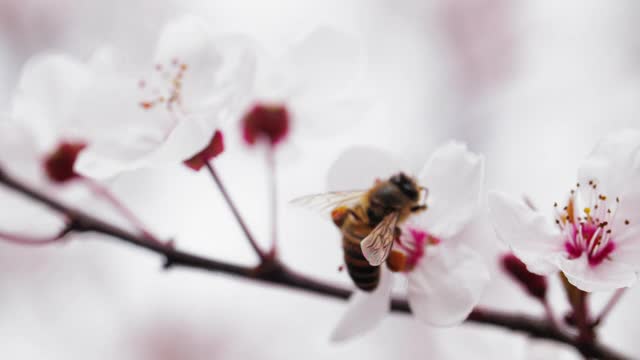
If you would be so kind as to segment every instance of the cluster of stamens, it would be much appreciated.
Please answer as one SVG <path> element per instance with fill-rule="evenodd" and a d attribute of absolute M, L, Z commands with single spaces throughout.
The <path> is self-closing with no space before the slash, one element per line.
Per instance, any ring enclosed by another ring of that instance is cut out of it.
<path fill-rule="evenodd" d="M 438 245 L 441 240 L 420 229 L 408 227 L 406 229 L 400 237 L 396 238 L 395 249 L 401 251 L 405 256 L 405 265 L 403 271 L 408 272 L 414 269 L 425 254 L 425 250 L 428 245 Z"/>
<path fill-rule="evenodd" d="M 620 203 L 620 199 L 610 200 L 606 195 L 599 193 L 596 181 L 591 180 L 587 185 L 587 190 L 582 189 L 579 198 L 576 190 L 581 188 L 581 183 L 576 183 L 577 189 L 571 189 L 568 205 L 560 209 L 557 203 L 553 204 L 556 214 L 556 223 L 562 231 L 565 243 L 565 248 L 570 259 L 580 258 L 585 253 L 590 265 L 594 266 L 603 262 L 612 252 L 616 248 L 611 227 L 616 219 L 616 211 Z M 625 219 L 624 223 L 629 226 L 629 220 Z"/>
<path fill-rule="evenodd" d="M 182 105 L 182 94 L 181 92 L 185 73 L 188 68 L 187 64 L 180 62 L 179 59 L 173 59 L 168 67 L 162 64 L 156 64 L 154 68 L 154 75 L 157 74 L 159 78 L 159 82 L 156 76 L 152 76 L 153 84 L 150 84 L 148 80 L 139 80 L 138 87 L 145 92 L 150 90 L 151 94 L 150 99 L 143 100 L 139 104 L 144 110 L 150 110 L 161 105 L 165 105 L 170 112 L 174 111 L 174 107 L 180 108 Z"/>

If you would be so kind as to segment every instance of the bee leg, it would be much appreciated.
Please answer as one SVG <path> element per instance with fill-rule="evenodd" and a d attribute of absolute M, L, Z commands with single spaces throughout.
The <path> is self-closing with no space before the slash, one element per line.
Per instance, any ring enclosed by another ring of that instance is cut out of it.
<path fill-rule="evenodd" d="M 390 254 L 386 260 L 388 268 L 393 272 L 401 272 L 407 270 L 407 262 L 406 255 L 399 251 L 395 250 L 391 250 Z"/>
<path fill-rule="evenodd" d="M 423 211 L 427 209 L 427 205 L 423 204 L 424 205 L 419 205 L 411 207 L 410 210 L 412 212 L 414 212 Z"/>
<path fill-rule="evenodd" d="M 342 227 L 348 216 L 351 215 L 355 218 L 360 221 L 362 221 L 356 212 L 355 212 L 350 208 L 346 206 L 340 206 L 332 210 L 331 216 L 333 221 L 338 227 Z"/>

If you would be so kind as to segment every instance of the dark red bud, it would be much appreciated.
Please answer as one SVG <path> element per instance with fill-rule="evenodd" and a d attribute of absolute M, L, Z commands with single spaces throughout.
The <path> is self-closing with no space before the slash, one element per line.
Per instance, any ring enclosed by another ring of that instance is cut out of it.
<path fill-rule="evenodd" d="M 547 286 L 547 281 L 546 277 L 535 274 L 529 271 L 524 263 L 513 254 L 509 253 L 502 257 L 502 265 L 504 270 L 515 280 L 522 285 L 525 290 L 532 296 L 541 300 L 544 300 L 546 296 Z"/>
<path fill-rule="evenodd" d="M 243 117 L 243 132 L 244 140 L 250 145 L 254 145 L 258 139 L 264 138 L 269 141 L 272 146 L 275 145 L 285 138 L 289 129 L 289 115 L 287 109 L 282 105 L 273 105 L 257 104 Z"/>
<path fill-rule="evenodd" d="M 77 142 L 61 142 L 54 151 L 49 154 L 44 158 L 43 165 L 46 173 L 50 180 L 59 183 L 63 183 L 78 177 L 78 174 L 75 172 L 74 167 L 76 161 L 79 153 L 86 147 L 86 144 Z"/>
<path fill-rule="evenodd" d="M 224 146 L 223 135 L 221 131 L 217 130 L 211 140 L 207 146 L 189 159 L 184 161 L 185 165 L 198 172 L 207 163 L 212 159 L 216 157 L 224 151 Z"/>

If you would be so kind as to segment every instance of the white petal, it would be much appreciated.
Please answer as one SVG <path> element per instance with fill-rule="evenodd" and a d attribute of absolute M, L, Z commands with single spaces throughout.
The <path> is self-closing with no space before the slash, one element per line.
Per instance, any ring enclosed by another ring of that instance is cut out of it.
<path fill-rule="evenodd" d="M 463 321 L 479 301 L 483 291 L 490 278 L 488 269 L 478 254 L 465 246 L 449 247 L 426 249 L 438 252 L 422 259 L 417 268 L 409 274 L 408 300 L 412 311 L 416 317 L 427 324 L 439 326 L 448 326 L 457 324 Z"/>
<path fill-rule="evenodd" d="M 370 100 L 364 97 L 345 96 L 339 99 L 331 99 L 324 97 L 301 97 L 288 102 L 290 106 L 292 122 L 292 131 L 299 137 L 306 139 L 318 139 L 342 131 L 352 129 L 360 124 L 362 119 L 367 118 L 367 114 L 370 113 L 373 105 Z"/>
<path fill-rule="evenodd" d="M 429 191 L 427 202 L 429 209 L 421 214 L 415 220 L 431 233 L 442 238 L 447 238 L 453 236 L 460 231 L 468 224 L 474 214 L 478 210 L 484 183 L 484 158 L 468 151 L 465 145 L 457 142 L 449 142 L 436 150 L 427 162 L 419 177 L 420 184 L 427 187 Z"/>
<path fill-rule="evenodd" d="M 304 93 L 296 95 L 312 97 L 332 97 L 349 89 L 361 71 L 364 60 L 359 43 L 354 39 L 334 29 L 328 28 L 318 28 L 297 44 L 293 46 L 283 60 L 288 66 L 288 70 L 299 84 L 299 89 Z"/>
<path fill-rule="evenodd" d="M 609 260 L 605 260 L 601 263 L 595 266 L 590 266 L 586 255 L 572 260 L 565 258 L 558 259 L 558 265 L 566 276 L 570 283 L 582 290 L 587 292 L 602 291 L 607 291 L 630 286 L 637 280 L 637 275 L 633 268 L 618 262 Z"/>
<path fill-rule="evenodd" d="M 640 178 L 633 177 L 632 180 L 632 184 L 635 184 L 635 187 L 627 188 L 627 191 L 620 196 L 620 202 L 618 208 L 616 209 L 615 216 L 612 221 L 613 223 L 611 227 L 614 235 L 620 235 L 628 230 L 629 226 L 640 224 L 640 187 L 636 186 L 640 183 Z M 630 225 L 626 224 L 627 219 L 630 223 Z"/>
<path fill-rule="evenodd" d="M 364 333 L 369 330 L 375 327 L 389 311 L 392 285 L 392 273 L 383 266 L 381 269 L 381 278 L 378 286 L 373 292 L 368 293 L 357 290 L 350 298 L 346 313 L 344 314 L 331 336 L 331 341 L 344 341 Z"/>
<path fill-rule="evenodd" d="M 86 176 L 95 177 L 109 173 L 104 169 L 111 168 L 116 172 L 121 171 L 128 164 L 139 161 L 154 151 L 163 144 L 179 122 L 163 105 L 150 110 L 144 110 L 140 104 L 141 96 L 137 91 L 135 81 L 126 77 L 121 78 L 116 74 L 112 74 L 110 79 L 105 74 L 96 76 L 90 87 L 84 93 L 74 115 L 74 123 L 76 127 L 76 136 L 88 142 L 89 147 L 80 153 L 77 165 L 77 170 Z M 99 163 L 104 158 L 104 164 Z"/>
<path fill-rule="evenodd" d="M 221 107 L 236 107 L 246 104 L 249 90 L 253 84 L 255 73 L 255 54 L 248 39 L 238 36 L 213 37 L 203 19 L 193 16 L 186 16 L 167 25 L 160 36 L 157 45 L 155 57 L 155 62 L 172 68 L 177 68 L 174 62 L 187 65 L 182 80 L 181 95 L 184 108 L 190 114 L 210 111 L 217 112 L 222 111 Z"/>
<path fill-rule="evenodd" d="M 611 197 L 620 196 L 628 190 L 629 186 L 635 187 L 640 179 L 640 163 L 638 160 L 638 151 L 640 148 L 640 132 L 638 131 L 629 129 L 613 133 L 602 139 L 589 156 L 581 165 L 578 172 L 578 177 L 581 184 L 587 184 L 591 180 L 596 180 L 598 183 L 598 192 Z M 582 187 L 582 189 L 587 189 L 587 187 Z"/>
<path fill-rule="evenodd" d="M 614 261 L 627 265 L 637 270 L 640 270 L 640 225 L 637 224 L 628 228 L 613 239 L 616 247 L 609 257 Z"/>
<path fill-rule="evenodd" d="M 564 251 L 564 246 L 559 231 L 550 224 L 542 214 L 527 207 L 523 202 L 515 200 L 504 194 L 492 191 L 489 195 L 489 207 L 491 220 L 500 239 L 507 244 L 526 265 L 529 270 L 540 275 L 546 275 L 554 271 L 553 260 L 558 254 Z"/>
<path fill-rule="evenodd" d="M 345 150 L 331 166 L 328 173 L 328 190 L 365 190 L 370 188 L 374 183 L 376 179 L 385 179 L 397 172 L 402 170 L 401 163 L 393 155 L 386 151 L 378 148 L 367 146 L 356 146 Z"/>
<path fill-rule="evenodd" d="M 41 169 L 40 163 L 42 154 L 40 149 L 38 149 L 37 140 L 34 135 L 34 130 L 22 122 L 18 123 L 11 121 L 0 121 L 0 167 L 9 172 L 27 179 L 37 179 L 40 177 Z"/>
<path fill-rule="evenodd" d="M 200 106 L 210 95 L 211 89 L 215 88 L 216 74 L 222 63 L 222 55 L 216 47 L 206 25 L 202 19 L 194 16 L 185 16 L 165 26 L 158 40 L 154 59 L 154 63 L 162 66 L 164 71 L 170 74 L 178 73 L 181 64 L 186 66 L 181 82 L 181 89 L 180 89 L 182 105 L 188 112 L 201 111 Z"/>
<path fill-rule="evenodd" d="M 38 55 L 29 60 L 24 67 L 16 91 L 16 95 L 12 103 L 12 115 L 15 119 L 28 124 L 33 128 L 39 143 L 45 148 L 53 146 L 57 138 L 56 134 L 64 133 L 69 126 L 70 117 L 81 93 L 86 89 L 90 76 L 87 66 L 66 55 L 59 54 Z"/>

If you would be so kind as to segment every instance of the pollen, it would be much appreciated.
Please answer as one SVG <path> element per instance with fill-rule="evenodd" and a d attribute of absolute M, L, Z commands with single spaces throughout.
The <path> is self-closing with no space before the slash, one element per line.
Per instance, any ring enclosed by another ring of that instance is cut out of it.
<path fill-rule="evenodd" d="M 138 88 L 142 91 L 145 98 L 139 104 L 141 108 L 148 111 L 156 108 L 160 105 L 164 105 L 169 112 L 182 111 L 183 98 L 182 97 L 183 79 L 188 68 L 187 64 L 180 61 L 180 59 L 175 58 L 170 61 L 170 66 L 166 66 L 161 63 L 154 65 L 154 70 L 148 79 L 142 79 L 138 81 Z"/>

